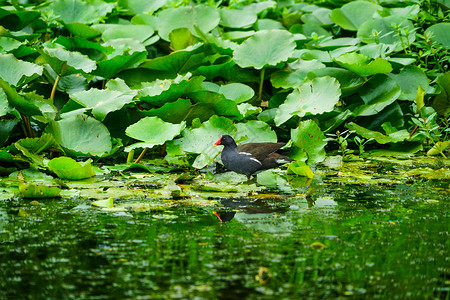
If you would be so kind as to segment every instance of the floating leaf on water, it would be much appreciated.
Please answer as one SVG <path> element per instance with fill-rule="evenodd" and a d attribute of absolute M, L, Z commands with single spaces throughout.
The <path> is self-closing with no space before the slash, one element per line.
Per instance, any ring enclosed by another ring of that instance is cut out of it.
<path fill-rule="evenodd" d="M 19 195 L 24 198 L 47 198 L 60 197 L 61 189 L 57 187 L 51 187 L 44 185 L 39 185 L 31 183 L 19 183 Z"/>
<path fill-rule="evenodd" d="M 105 200 L 101 200 L 93 201 L 91 204 L 91 206 L 99 208 L 113 208 L 114 206 L 114 202 L 113 198 L 110 198 Z"/>

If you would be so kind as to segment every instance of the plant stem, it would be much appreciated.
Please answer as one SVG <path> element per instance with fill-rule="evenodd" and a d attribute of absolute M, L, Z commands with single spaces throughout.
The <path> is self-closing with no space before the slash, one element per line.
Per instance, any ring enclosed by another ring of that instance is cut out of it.
<path fill-rule="evenodd" d="M 148 147 L 144 148 L 142 152 L 141 152 L 139 156 L 134 163 L 139 163 L 139 162 L 143 157 L 147 151 L 149 149 L 147 148 Z"/>
<path fill-rule="evenodd" d="M 26 137 L 31 138 L 35 137 L 34 136 L 32 131 L 31 126 L 30 120 L 28 116 L 21 114 L 21 115 L 23 122 L 24 126 L 24 130 Z"/>
<path fill-rule="evenodd" d="M 55 95 L 56 89 L 61 77 L 62 76 L 58 75 L 57 76 L 55 80 L 54 85 L 53 85 L 50 97 L 51 100 L 53 100 Z"/>
<path fill-rule="evenodd" d="M 261 72 L 260 76 L 260 80 L 258 96 L 258 102 L 260 103 L 262 99 L 263 84 L 264 80 L 265 73 L 265 69 L 262 69 Z"/>

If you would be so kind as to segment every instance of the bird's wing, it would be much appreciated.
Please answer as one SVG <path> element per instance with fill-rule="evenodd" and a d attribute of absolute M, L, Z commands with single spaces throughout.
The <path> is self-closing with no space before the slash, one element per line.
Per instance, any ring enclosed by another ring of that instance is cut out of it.
<path fill-rule="evenodd" d="M 239 145 L 236 149 L 237 152 L 249 153 L 250 154 L 255 158 L 259 160 L 260 161 L 264 160 L 268 155 L 275 152 L 285 145 L 285 143 L 280 142 L 278 143 L 264 143 L 264 147 L 261 147 L 261 143 L 250 143 Z"/>

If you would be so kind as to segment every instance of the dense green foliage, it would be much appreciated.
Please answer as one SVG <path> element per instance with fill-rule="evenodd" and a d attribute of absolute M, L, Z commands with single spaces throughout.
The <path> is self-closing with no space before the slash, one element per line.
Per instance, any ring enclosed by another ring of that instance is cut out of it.
<path fill-rule="evenodd" d="M 291 156 L 311 164 L 325 159 L 324 144 L 327 151 L 339 150 L 347 158 L 353 153 L 379 155 L 409 155 L 425 149 L 429 155 L 446 156 L 449 144 L 450 90 L 449 55 L 450 41 L 449 0 L 429 1 L 321 1 L 302 2 L 288 1 L 208 1 L 204 3 L 165 0 L 155 1 L 133 0 L 113 2 L 109 1 L 56 0 L 41 3 L 32 1 L 1 1 L 0 14 L 0 147 L 1 175 L 30 165 L 49 170 L 48 159 L 55 155 L 60 156 L 103 158 L 117 157 L 138 148 L 155 148 L 169 162 L 202 168 L 213 162 L 219 150 L 211 147 L 221 134 L 231 134 L 239 141 L 290 141 Z"/>

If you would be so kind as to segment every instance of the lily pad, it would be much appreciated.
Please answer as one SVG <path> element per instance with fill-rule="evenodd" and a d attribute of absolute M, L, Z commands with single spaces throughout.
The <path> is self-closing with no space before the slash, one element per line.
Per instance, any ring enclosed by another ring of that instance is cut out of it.
<path fill-rule="evenodd" d="M 308 159 L 308 164 L 319 162 L 325 160 L 325 150 L 324 148 L 327 143 L 324 135 L 317 124 L 312 120 L 307 120 L 299 123 L 299 126 L 295 129 L 291 129 L 291 136 L 293 143 L 293 145 L 301 149 L 307 153 Z"/>
<path fill-rule="evenodd" d="M 16 86 L 26 83 L 36 78 L 41 75 L 43 71 L 43 67 L 32 63 L 16 59 L 13 54 L 0 54 L 0 77 L 11 85 Z"/>
<path fill-rule="evenodd" d="M 392 67 L 390 63 L 385 59 L 379 57 L 374 60 L 370 61 L 370 58 L 364 55 L 353 52 L 351 53 L 346 53 L 338 57 L 335 61 L 340 65 L 345 68 L 354 72 L 362 76 L 367 76 L 382 73 L 388 73 L 392 71 Z"/>
<path fill-rule="evenodd" d="M 46 185 L 42 185 L 31 183 L 19 183 L 19 195 L 24 198 L 51 198 L 60 197 L 61 191 L 61 189 L 57 187 L 50 187 Z"/>
<path fill-rule="evenodd" d="M 285 102 L 279 106 L 275 119 L 275 124 L 278 126 L 284 123 L 295 115 L 301 117 L 310 114 L 314 115 L 332 111 L 335 105 L 339 100 L 340 93 L 339 84 L 336 79 L 328 76 L 324 77 L 318 77 L 309 82 L 304 83 L 303 85 L 296 89 L 287 97 Z"/>
<path fill-rule="evenodd" d="M 160 118 L 156 117 L 147 117 L 142 119 L 136 123 L 130 126 L 126 130 L 126 134 L 131 137 L 138 140 L 143 141 L 126 147 L 125 151 L 130 151 L 136 148 L 151 148 L 156 145 L 162 145 L 167 141 L 172 140 L 175 136 L 179 135 L 181 131 L 185 128 L 185 122 L 181 122 L 180 124 L 175 124 L 164 122 Z"/>
<path fill-rule="evenodd" d="M 48 168 L 55 173 L 58 177 L 62 179 L 75 180 L 79 180 L 89 178 L 96 175 L 92 168 L 91 164 L 92 160 L 89 159 L 83 163 L 80 163 L 71 158 L 67 157 L 58 157 L 50 160 L 48 164 Z"/>
<path fill-rule="evenodd" d="M 249 67 L 253 67 L 256 69 L 261 69 L 267 66 L 274 66 L 281 62 L 287 61 L 288 58 L 292 56 L 296 45 L 292 34 L 285 30 L 263 30 L 256 33 L 237 47 L 234 53 L 234 59 L 239 66 L 243 68 Z"/>

